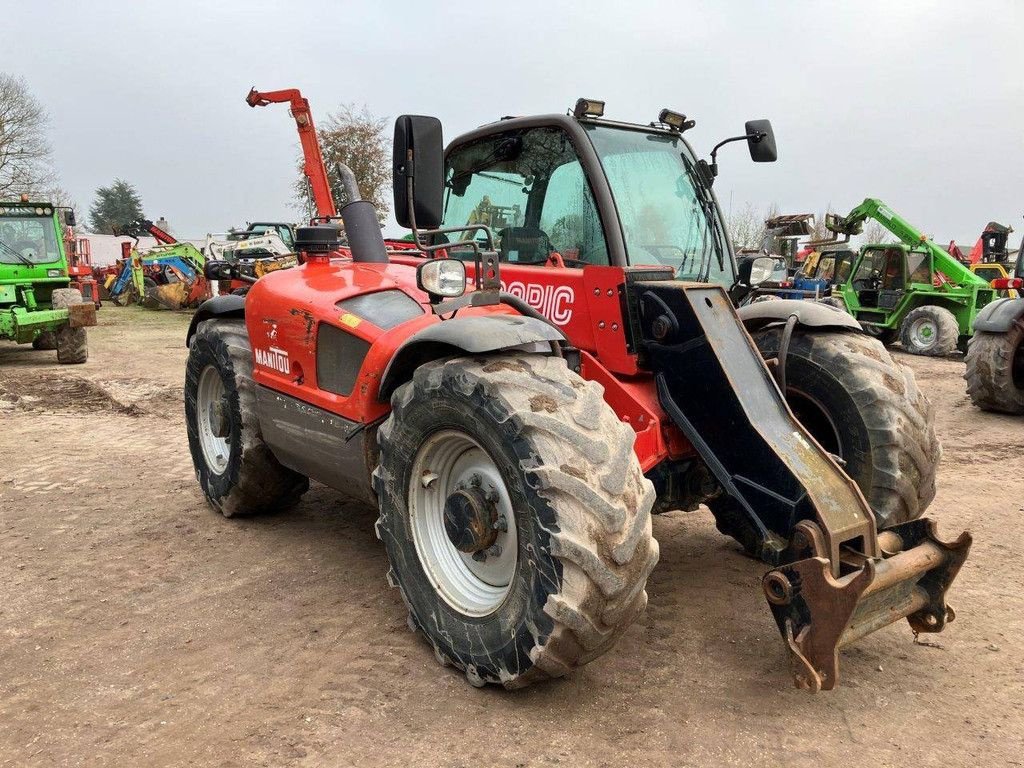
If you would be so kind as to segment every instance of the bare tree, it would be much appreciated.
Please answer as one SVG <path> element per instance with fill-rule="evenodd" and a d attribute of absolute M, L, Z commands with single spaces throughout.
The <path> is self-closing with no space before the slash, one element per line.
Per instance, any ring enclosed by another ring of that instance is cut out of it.
<path fill-rule="evenodd" d="M 35 196 L 45 196 L 58 189 L 55 175 L 51 163 L 51 149 L 46 136 L 49 120 L 46 111 L 30 92 L 24 79 L 0 72 L 0 199 L 8 199 L 25 193 Z"/>
<path fill-rule="evenodd" d="M 341 105 L 338 111 L 329 115 L 317 131 L 324 159 L 333 187 L 338 186 L 335 171 L 337 163 L 342 162 L 351 168 L 358 182 L 362 198 L 375 204 L 379 220 L 384 223 L 389 209 L 387 192 L 391 183 L 391 166 L 390 147 L 385 135 L 387 119 L 374 116 L 364 107 L 358 110 L 351 104 Z M 300 169 L 300 177 L 295 186 L 299 204 L 304 211 L 312 211 L 312 201 L 307 181 Z M 335 196 L 339 207 L 348 201 L 339 199 L 337 190 Z"/>
<path fill-rule="evenodd" d="M 731 213 L 727 217 L 726 225 L 734 248 L 738 249 L 760 249 L 765 233 L 764 221 L 766 217 L 759 212 L 748 202 L 743 208 Z"/>
<path fill-rule="evenodd" d="M 884 225 L 877 221 L 871 220 L 864 225 L 861 240 L 861 244 L 885 244 L 893 241 L 892 234 Z"/>

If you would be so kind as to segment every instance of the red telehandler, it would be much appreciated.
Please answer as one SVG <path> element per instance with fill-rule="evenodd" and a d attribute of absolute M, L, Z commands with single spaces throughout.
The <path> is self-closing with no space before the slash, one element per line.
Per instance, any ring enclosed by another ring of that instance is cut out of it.
<path fill-rule="evenodd" d="M 342 250 L 337 226 L 327 223 L 298 229 L 296 245 L 305 263 L 259 278 L 244 295 L 219 296 L 200 307 L 189 329 L 185 392 L 188 439 L 200 486 L 212 507 L 227 516 L 285 508 L 297 502 L 313 478 L 380 509 L 376 529 L 390 560 L 389 580 L 403 594 L 412 627 L 425 635 L 440 662 L 460 668 L 472 684 L 499 683 L 512 688 L 570 672 L 606 652 L 646 605 L 645 583 L 658 558 L 650 513 L 708 504 L 723 530 L 771 566 L 762 585 L 800 686 L 818 691 L 838 684 L 838 649 L 905 616 L 915 632 L 938 632 L 954 617 L 945 597 L 971 546 L 969 533 L 945 542 L 922 514 L 931 495 L 908 492 L 918 503 L 876 507 L 847 471 L 858 457 L 834 454 L 797 417 L 784 396 L 801 361 L 789 352 L 803 334 L 835 335 L 833 365 L 853 383 L 818 382 L 839 400 L 859 386 L 873 398 L 877 419 L 891 402 L 901 405 L 881 423 L 907 456 L 863 442 L 860 449 L 894 462 L 893 485 L 931 482 L 926 458 L 911 456 L 905 435 L 933 435 L 915 383 L 849 317 L 826 306 L 796 301 L 762 302 L 736 311 L 727 287 L 750 289 L 763 266 L 752 262 L 738 275 L 712 187 L 718 163 L 698 161 L 682 135 L 694 123 L 667 109 L 650 126 L 604 120 L 602 103 L 582 99 L 570 114 L 506 119 L 458 138 L 443 152 L 439 120 L 405 115 L 395 123 L 395 217 L 413 232 L 415 250 L 388 248 L 372 205 L 352 195 L 340 212 L 349 244 Z M 774 138 L 768 121 L 749 121 L 741 136 L 756 163 L 775 160 Z M 747 330 L 772 333 L 776 351 L 770 368 Z M 650 229 L 633 228 L 632 213 L 641 213 Z"/>

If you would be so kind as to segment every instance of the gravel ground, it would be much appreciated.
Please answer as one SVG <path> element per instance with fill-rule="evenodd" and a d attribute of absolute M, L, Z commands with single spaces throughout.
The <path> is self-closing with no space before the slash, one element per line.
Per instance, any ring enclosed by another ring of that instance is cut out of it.
<path fill-rule="evenodd" d="M 745 557 L 715 530 L 709 514 L 670 513 L 654 520 L 662 556 L 649 584 L 650 607 L 612 652 L 566 680 L 516 693 L 471 687 L 458 675 L 437 665 L 423 640 L 408 631 L 401 598 L 385 584 L 385 557 L 372 531 L 375 514 L 318 485 L 289 513 L 252 520 L 225 520 L 207 509 L 193 476 L 181 410 L 186 315 L 104 307 L 91 334 L 92 357 L 86 366 L 58 367 L 53 353 L 3 344 L 0 355 L 0 765 L 535 766 L 756 765 L 987 766 L 1024 765 L 1024 577 L 1021 566 L 1024 501 L 1024 420 L 976 411 L 965 396 L 962 358 L 935 360 L 903 356 L 938 406 L 938 428 L 945 450 L 933 514 L 949 538 L 966 527 L 976 543 L 951 596 L 960 616 L 945 632 L 917 645 L 905 624 L 894 625 L 842 652 L 842 688 L 815 696 L 791 688 L 787 658 L 759 589 L 764 566 Z"/>

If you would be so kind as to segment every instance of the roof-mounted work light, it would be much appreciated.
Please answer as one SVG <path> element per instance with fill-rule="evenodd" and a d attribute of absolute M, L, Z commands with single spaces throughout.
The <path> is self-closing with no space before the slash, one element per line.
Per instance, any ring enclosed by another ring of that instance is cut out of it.
<path fill-rule="evenodd" d="M 603 117 L 605 106 L 605 101 L 581 98 L 577 100 L 572 112 L 574 116 L 578 119 L 586 117 Z"/>
<path fill-rule="evenodd" d="M 669 127 L 671 130 L 683 132 L 695 126 L 695 120 L 688 120 L 684 114 L 675 112 L 668 109 L 662 109 L 658 116 L 658 122 Z"/>

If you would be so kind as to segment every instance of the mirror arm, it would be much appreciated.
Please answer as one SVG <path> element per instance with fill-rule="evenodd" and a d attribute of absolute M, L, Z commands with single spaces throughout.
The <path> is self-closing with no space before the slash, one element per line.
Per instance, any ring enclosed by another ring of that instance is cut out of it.
<path fill-rule="evenodd" d="M 718 150 L 726 144 L 738 141 L 744 141 L 748 140 L 757 143 L 766 137 L 768 133 L 761 132 L 731 137 L 723 140 L 714 146 L 710 154 L 711 160 L 709 167 L 713 179 L 718 176 L 717 156 Z"/>

